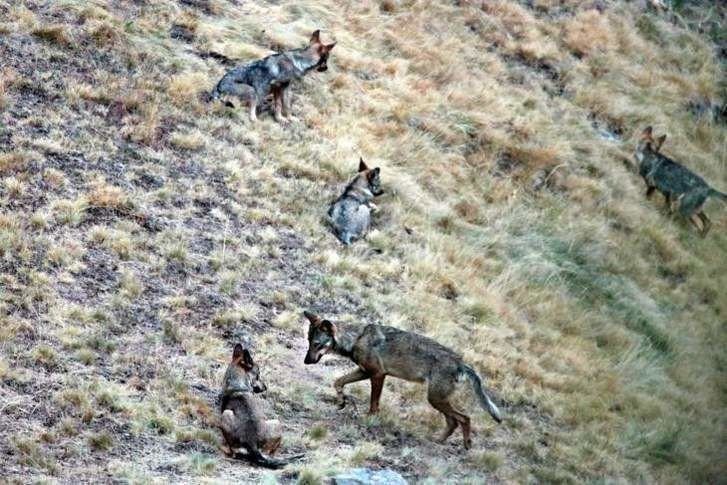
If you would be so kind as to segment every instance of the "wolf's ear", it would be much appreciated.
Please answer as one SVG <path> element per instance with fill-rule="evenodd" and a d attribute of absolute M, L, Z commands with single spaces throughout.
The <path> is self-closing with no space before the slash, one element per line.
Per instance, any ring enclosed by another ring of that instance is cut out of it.
<path fill-rule="evenodd" d="M 368 173 L 368 176 L 369 180 L 373 180 L 377 178 L 379 176 L 380 172 L 380 168 L 378 167 L 376 167 Z"/>
<path fill-rule="evenodd" d="M 369 168 L 364 161 L 362 157 L 360 157 L 359 163 L 358 172 L 362 172 L 368 170 L 369 170 Z"/>
<path fill-rule="evenodd" d="M 313 324 L 316 325 L 320 322 L 321 318 L 316 315 L 306 310 L 306 311 L 303 312 L 305 317 Z"/>
<path fill-rule="evenodd" d="M 665 134 L 658 138 L 657 137 L 655 151 L 657 151 L 658 152 L 665 141 L 667 137 L 667 135 Z"/>
<path fill-rule="evenodd" d="M 642 134 L 642 138 L 649 139 L 651 139 L 653 134 L 653 130 L 652 126 L 648 126 L 643 130 Z"/>
<path fill-rule="evenodd" d="M 243 352 L 243 363 L 244 367 L 248 369 L 252 369 L 254 365 L 253 359 L 248 349 L 244 349 Z"/>
<path fill-rule="evenodd" d="M 310 39 L 310 44 L 316 44 L 320 43 L 320 30 L 317 30 L 313 32 Z"/>
<path fill-rule="evenodd" d="M 335 335 L 336 328 L 335 324 L 334 324 L 328 320 L 323 320 L 320 325 L 321 330 L 330 335 L 333 336 Z"/>
<path fill-rule="evenodd" d="M 336 42 L 326 45 L 324 45 L 324 50 L 325 52 L 329 52 L 336 46 Z"/>
<path fill-rule="evenodd" d="M 243 349 L 242 345 L 238 343 L 234 347 L 233 351 L 232 360 L 234 361 L 242 357 L 244 352 Z"/>

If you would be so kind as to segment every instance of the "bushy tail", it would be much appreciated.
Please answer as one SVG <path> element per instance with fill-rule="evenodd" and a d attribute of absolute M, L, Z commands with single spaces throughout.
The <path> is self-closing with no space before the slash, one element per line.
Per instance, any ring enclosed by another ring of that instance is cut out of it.
<path fill-rule="evenodd" d="M 722 200 L 723 202 L 727 203 L 727 193 L 724 193 L 719 191 L 715 189 L 711 189 L 710 194 L 710 196 L 716 197 Z"/>
<path fill-rule="evenodd" d="M 500 423 L 502 421 L 502 417 L 500 411 L 484 390 L 481 379 L 472 367 L 464 364 L 460 366 L 460 370 L 467 378 L 470 382 L 477 397 L 483 409 L 486 409 L 496 422 Z"/>
<path fill-rule="evenodd" d="M 209 94 L 208 98 L 209 102 L 217 100 L 219 100 L 221 94 L 219 90 L 219 83 L 218 83 Z"/>
<path fill-rule="evenodd" d="M 300 454 L 287 457 L 285 460 L 272 458 L 264 455 L 258 450 L 248 454 L 238 453 L 234 456 L 236 459 L 245 460 L 253 464 L 272 469 L 278 469 L 284 467 L 292 461 L 303 457 L 305 454 Z"/>

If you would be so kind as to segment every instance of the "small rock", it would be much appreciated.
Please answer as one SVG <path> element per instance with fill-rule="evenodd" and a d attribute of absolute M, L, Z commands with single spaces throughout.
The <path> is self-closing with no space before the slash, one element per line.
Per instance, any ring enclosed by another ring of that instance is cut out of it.
<path fill-rule="evenodd" d="M 335 485 L 406 485 L 407 481 L 398 473 L 392 470 L 387 469 L 379 470 L 374 470 L 363 468 L 356 468 L 333 477 L 332 482 Z"/>

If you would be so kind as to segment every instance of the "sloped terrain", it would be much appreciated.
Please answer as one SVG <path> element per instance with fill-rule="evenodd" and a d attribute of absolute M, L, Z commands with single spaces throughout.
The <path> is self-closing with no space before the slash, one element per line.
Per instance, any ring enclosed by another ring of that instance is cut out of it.
<path fill-rule="evenodd" d="M 647 201 L 631 155 L 645 125 L 669 136 L 662 150 L 704 176 L 716 188 L 727 192 L 727 153 L 724 8 L 705 2 L 658 12 L 638 2 L 602 1 L 237 1 L 213 0 L 0 2 L 0 455 L 3 479 L 14 481 L 270 481 L 316 483 L 350 466 L 391 467 L 412 481 L 463 482 L 616 480 L 661 482 L 724 481 L 727 211 L 719 201 L 706 205 L 715 227 L 705 240 L 679 218 L 667 215 L 659 196 Z M 337 411 L 331 381 L 353 365 L 331 356 L 316 366 L 303 366 L 306 324 L 301 311 L 309 308 L 334 320 L 388 324 L 426 334 L 457 350 L 484 376 L 508 418 L 498 427 L 463 391 L 460 404 L 474 417 L 474 449 L 465 452 L 458 432 L 443 446 L 431 440 L 445 423 L 426 402 L 423 386 L 387 379 L 380 417 L 366 417 L 367 384 L 351 385 L 358 407 Z M 268 412 L 284 421 L 284 454 L 305 452 L 305 458 L 275 473 L 223 458 L 214 424 L 216 393 L 234 342 L 245 341 L 263 366 Z M 206 94 L 230 65 L 304 44 L 316 28 L 337 42 L 326 73 L 314 73 L 292 88 L 294 121 L 281 127 L 264 109 L 255 125 L 240 111 L 206 101 Z M 366 240 L 344 249 L 325 226 L 325 210 L 357 168 L 358 156 L 381 168 L 384 188 L 373 230 Z"/>

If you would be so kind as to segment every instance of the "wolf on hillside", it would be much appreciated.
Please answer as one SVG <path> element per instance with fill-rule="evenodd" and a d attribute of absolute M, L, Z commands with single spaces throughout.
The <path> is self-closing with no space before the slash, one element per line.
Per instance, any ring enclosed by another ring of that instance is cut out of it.
<path fill-rule="evenodd" d="M 373 202 L 374 197 L 383 194 L 380 179 L 380 168 L 369 169 L 364 160 L 360 157 L 358 173 L 349 183 L 343 192 L 329 208 L 327 215 L 337 237 L 345 246 L 364 236 L 370 227 L 372 211 L 377 209 Z"/>
<path fill-rule="evenodd" d="M 256 464 L 271 468 L 278 468 L 284 466 L 286 462 L 268 457 L 263 452 L 273 456 L 282 442 L 281 426 L 277 420 L 265 420 L 257 394 L 263 392 L 267 389 L 260 376 L 260 370 L 248 350 L 237 344 L 234 348 L 232 358 L 224 376 L 220 400 L 221 417 L 219 425 L 228 448 L 225 452 L 229 456 L 248 460 Z"/>
<path fill-rule="evenodd" d="M 468 380 L 481 405 L 498 423 L 503 420 L 499 409 L 485 391 L 481 379 L 474 369 L 463 362 L 462 357 L 452 350 L 427 337 L 387 326 L 369 324 L 365 325 L 335 324 L 305 310 L 304 315 L 309 320 L 308 337 L 309 347 L 304 360 L 304 364 L 315 364 L 327 353 L 332 352 L 348 358 L 359 367 L 348 374 L 337 379 L 333 384 L 342 408 L 348 399 L 343 392 L 344 385 L 367 379 L 371 380 L 371 391 L 370 414 L 377 414 L 385 377 L 389 375 L 409 381 L 427 383 L 427 399 L 432 406 L 444 415 L 447 426 L 438 441 L 444 443 L 459 425 L 463 433 L 465 449 L 471 447 L 471 435 L 470 417 L 457 410 L 449 401 L 459 381 Z"/>
<path fill-rule="evenodd" d="M 286 91 L 292 81 L 300 79 L 306 74 L 314 70 L 320 72 L 327 71 L 327 62 L 330 52 L 337 43 L 325 45 L 320 41 L 320 31 L 316 30 L 311 36 L 308 46 L 271 55 L 242 66 L 237 67 L 227 72 L 216 85 L 211 94 L 211 99 L 222 99 L 229 103 L 230 98 L 238 100 L 248 106 L 251 121 L 257 121 L 257 108 L 270 93 L 273 97 L 273 112 L 276 121 L 281 122 L 287 118 L 290 108 L 290 103 Z"/>
<path fill-rule="evenodd" d="M 642 133 L 634 156 L 639 163 L 639 173 L 643 178 L 647 186 L 646 195 L 648 199 L 656 189 L 664 195 L 667 206 L 671 213 L 676 209 L 700 231 L 702 237 L 706 236 L 711 226 L 711 222 L 703 211 L 706 201 L 711 197 L 716 197 L 727 202 L 727 195 L 709 186 L 704 179 L 681 164 L 661 154 L 660 150 L 666 138 L 665 134 L 655 140 L 653 136 L 653 130 L 650 125 Z"/>

